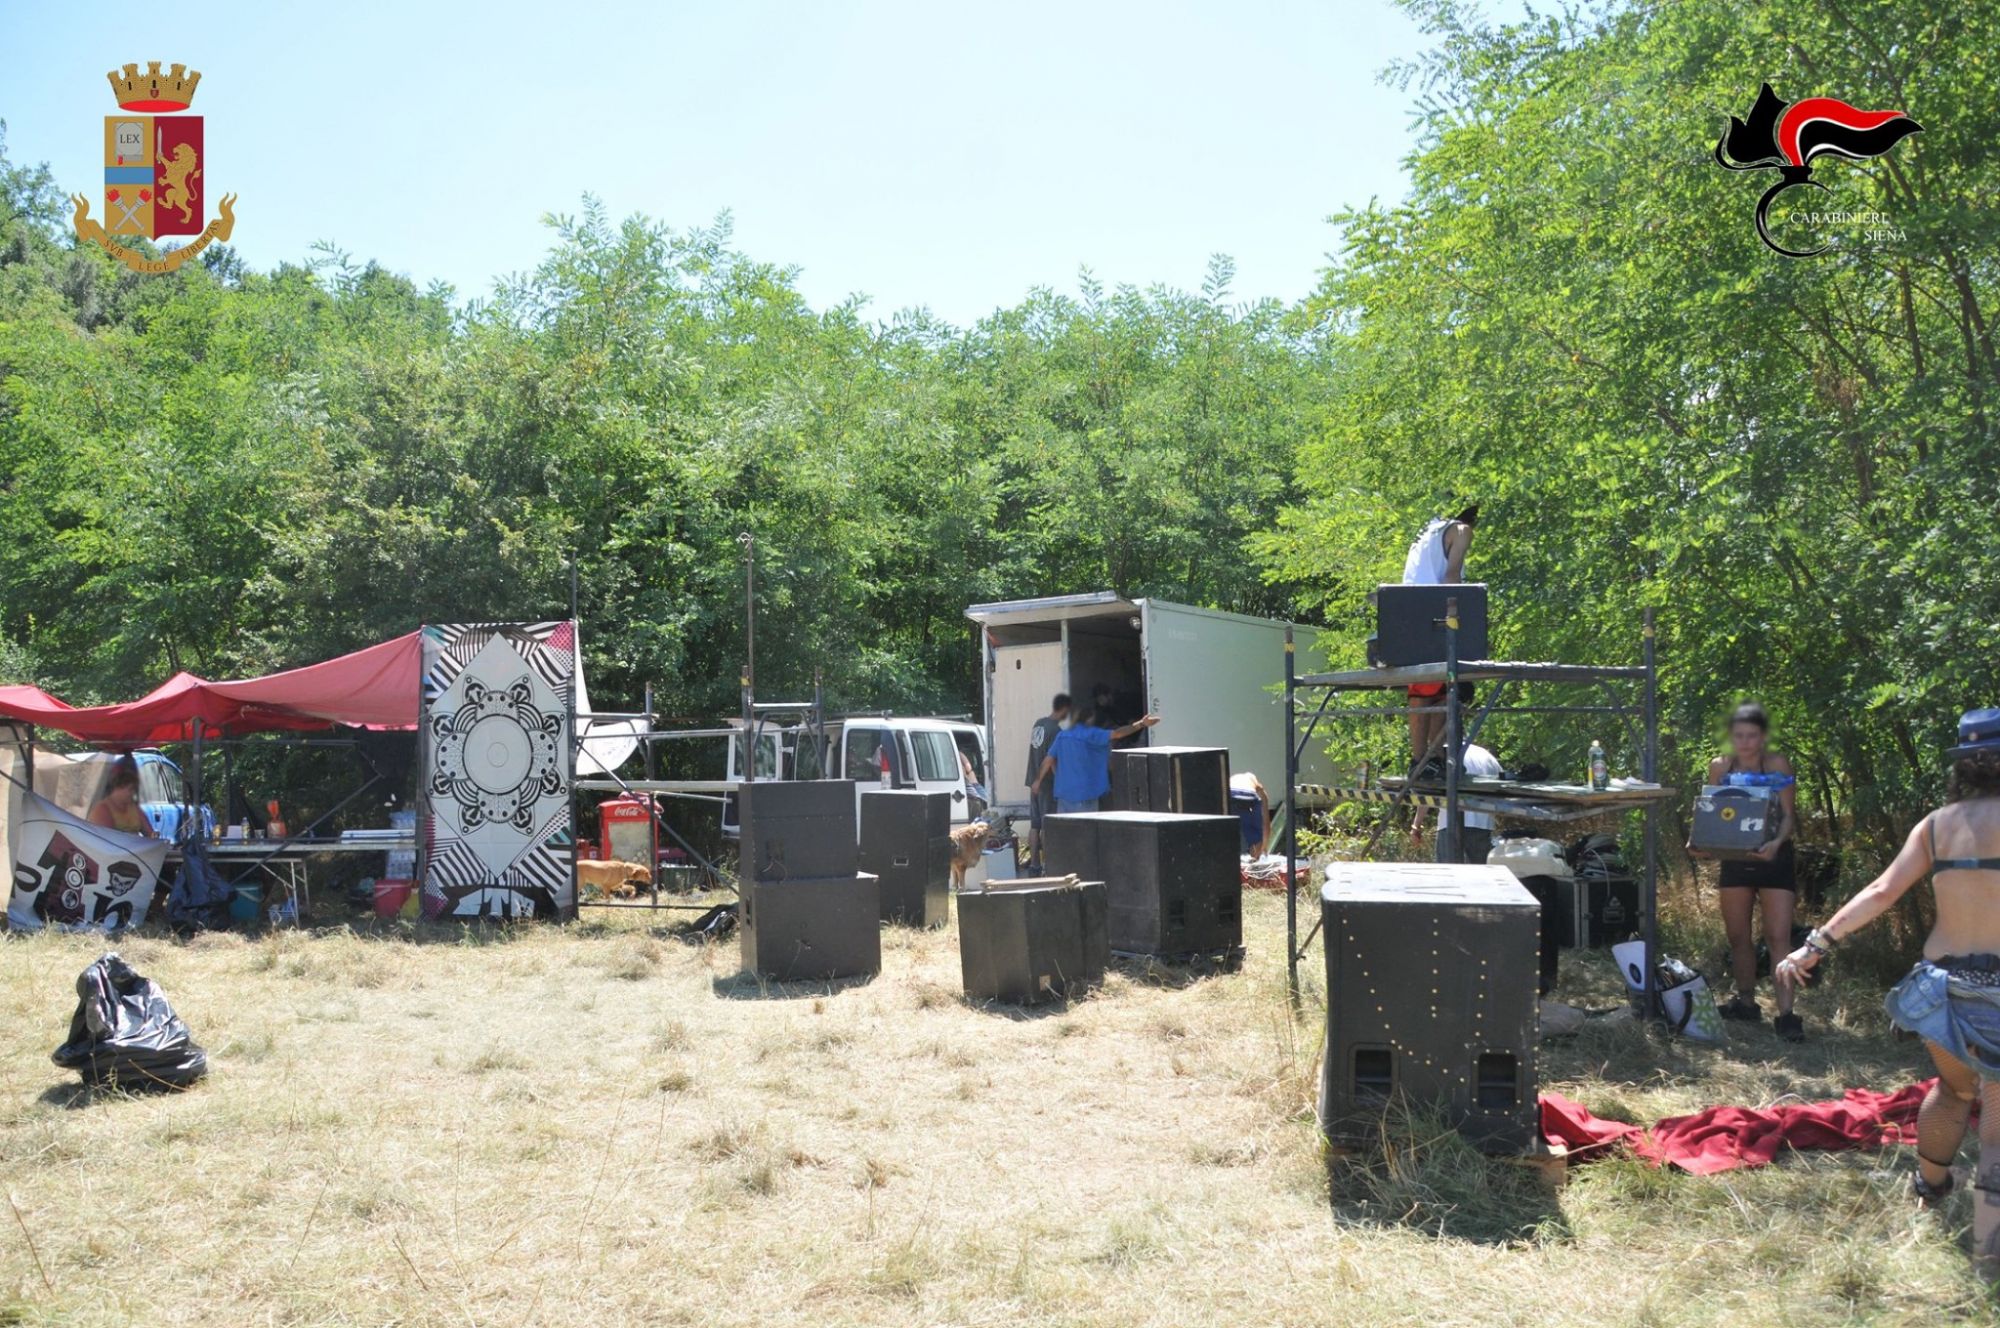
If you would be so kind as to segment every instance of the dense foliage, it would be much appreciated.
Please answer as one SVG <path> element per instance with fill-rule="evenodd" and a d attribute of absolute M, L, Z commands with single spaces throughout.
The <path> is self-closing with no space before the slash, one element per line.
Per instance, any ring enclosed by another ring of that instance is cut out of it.
<path fill-rule="evenodd" d="M 1961 707 L 2000 698 L 2000 452 L 1995 433 L 1996 212 L 1994 4 L 1769 6 L 1687 0 L 1482 29 L 1451 3 L 1419 5 L 1439 39 L 1433 55 L 1402 74 L 1419 90 L 1423 143 L 1406 201 L 1345 213 L 1347 250 L 1306 306 L 1326 334 L 1335 387 L 1298 459 L 1305 499 L 1263 548 L 1356 643 L 1359 588 L 1397 573 L 1406 531 L 1459 495 L 1486 502 L 1468 571 L 1493 585 L 1498 651 L 1513 658 L 1635 659 L 1642 605 L 1659 611 L 1668 778 L 1687 781 L 1721 741 L 1721 719 L 1738 696 L 1761 696 L 1805 775 L 1804 810 L 1881 840 L 1941 787 L 1940 747 Z M 1765 79 L 1786 99 L 1833 95 L 1860 107 L 1907 109 L 1925 128 L 1881 160 L 1821 160 L 1814 207 L 1887 214 L 1891 235 L 1846 228 L 1820 258 L 1783 260 L 1756 240 L 1750 213 L 1775 173 L 1727 174 L 1708 155 L 1731 115 L 1746 116 Z M 1579 768 L 1581 733 L 1567 740 L 1518 738 Z"/>
<path fill-rule="evenodd" d="M 1496 26 L 1445 0 L 1423 4 L 1435 51 L 1401 76 L 1415 95 L 1421 131 L 1407 198 L 1341 214 L 1343 250 L 1296 308 L 1232 302 L 1225 259 L 1199 293 L 1081 286 L 1075 297 L 1042 290 L 964 330 L 916 313 L 873 322 L 858 305 L 810 309 L 787 270 L 735 252 L 726 221 L 691 231 L 584 210 L 560 219 L 541 265 L 471 304 L 331 251 L 263 273 L 218 250 L 173 276 L 134 277 L 69 239 L 62 195 L 45 172 L 0 158 L 0 667 L 78 700 L 133 696 L 178 666 L 221 677 L 302 662 L 435 620 L 560 614 L 573 553 L 598 699 L 629 704 L 650 680 L 670 714 L 728 710 L 742 648 L 741 531 L 760 541 L 759 666 L 765 694 L 801 694 L 821 667 L 836 705 L 967 710 L 977 694 L 969 602 L 1100 588 L 1329 621 L 1335 655 L 1359 652 L 1364 589 L 1395 574 L 1413 530 L 1458 496 L 1487 504 L 1470 571 L 1494 586 L 1498 649 L 1515 657 L 1635 659 L 1641 606 L 1659 611 L 1671 779 L 1705 759 L 1728 701 L 1761 695 L 1807 773 L 1809 811 L 1878 839 L 1938 788 L 1936 749 L 1960 705 L 2000 697 L 2000 456 L 1989 393 L 2000 387 L 1995 345 L 1995 3 L 1762 8 L 1714 0 L 1625 4 Z M 1767 79 L 1783 94 L 1907 109 L 1925 128 L 1882 160 L 1824 164 L 1819 205 L 1885 213 L 1888 235 L 1841 232 L 1823 257 L 1785 261 L 1757 243 L 1749 213 L 1769 179 L 1718 170 L 1709 148 Z M 1507 739 L 1552 763 L 1576 757 L 1574 727 Z"/>

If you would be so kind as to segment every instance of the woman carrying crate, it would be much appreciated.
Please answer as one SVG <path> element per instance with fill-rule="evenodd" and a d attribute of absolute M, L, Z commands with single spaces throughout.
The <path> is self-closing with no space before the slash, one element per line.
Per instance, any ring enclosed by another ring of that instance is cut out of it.
<path fill-rule="evenodd" d="M 1707 784 L 1759 790 L 1771 794 L 1781 814 L 1777 832 L 1750 857 L 1721 862 L 1719 883 L 1722 911 L 1731 952 L 1735 996 L 1719 1010 L 1724 1019 L 1756 1021 L 1763 1015 L 1756 998 L 1757 958 L 1752 923 L 1753 906 L 1761 907 L 1764 938 L 1771 956 L 1789 952 L 1797 893 L 1794 834 L 1797 823 L 1795 774 L 1787 757 L 1769 750 L 1767 714 L 1760 704 L 1746 701 L 1732 713 L 1729 726 L 1730 751 L 1710 761 Z M 1774 982 L 1777 1010 L 1774 1029 L 1789 1042 L 1804 1039 L 1803 1020 L 1793 1012 L 1793 988 Z"/>

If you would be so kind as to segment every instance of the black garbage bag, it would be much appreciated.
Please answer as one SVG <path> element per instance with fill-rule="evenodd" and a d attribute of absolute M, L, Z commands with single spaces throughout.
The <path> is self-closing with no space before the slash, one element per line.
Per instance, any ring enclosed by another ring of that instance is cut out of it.
<path fill-rule="evenodd" d="M 79 1000 L 67 1041 L 52 1052 L 52 1060 L 61 1067 L 79 1070 L 86 1084 L 131 1090 L 147 1088 L 186 1088 L 204 1076 L 207 1068 L 205 1051 L 194 1043 L 187 1025 L 178 1017 L 156 983 L 138 974 L 115 952 L 105 952 L 82 972 L 76 982 Z"/>

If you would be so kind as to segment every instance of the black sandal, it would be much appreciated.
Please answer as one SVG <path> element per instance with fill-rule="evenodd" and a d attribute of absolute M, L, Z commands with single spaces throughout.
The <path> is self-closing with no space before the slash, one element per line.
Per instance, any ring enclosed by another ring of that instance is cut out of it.
<path fill-rule="evenodd" d="M 1940 1182 L 1934 1183 L 1925 1179 L 1920 1168 L 1913 1180 L 1913 1191 L 1921 1206 L 1928 1208 L 1937 1206 L 1955 1189 L 1956 1180 L 1949 1163 L 1940 1163 L 1918 1152 L 1920 1162 L 1943 1169 L 1946 1177 Z"/>

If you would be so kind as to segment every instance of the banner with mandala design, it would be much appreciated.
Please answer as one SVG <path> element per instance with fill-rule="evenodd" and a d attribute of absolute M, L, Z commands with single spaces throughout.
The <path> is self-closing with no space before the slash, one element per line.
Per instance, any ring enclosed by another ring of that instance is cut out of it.
<path fill-rule="evenodd" d="M 572 803 L 576 641 L 573 623 L 430 625 L 423 629 L 423 713 L 420 725 L 423 910 L 427 917 L 569 917 L 575 909 Z"/>

